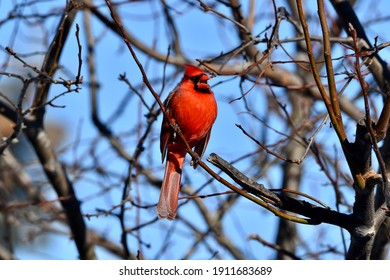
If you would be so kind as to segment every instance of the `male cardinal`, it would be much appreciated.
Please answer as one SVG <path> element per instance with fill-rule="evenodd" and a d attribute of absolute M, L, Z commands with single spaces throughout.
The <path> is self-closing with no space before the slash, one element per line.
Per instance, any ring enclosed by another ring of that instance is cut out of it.
<path fill-rule="evenodd" d="M 191 65 L 186 65 L 184 76 L 181 81 L 169 95 L 164 103 L 168 118 L 164 115 L 161 129 L 160 142 L 160 148 L 162 155 L 162 162 L 167 156 L 164 178 L 162 184 L 159 200 L 157 206 L 157 213 L 160 218 L 174 219 L 177 211 L 181 177 L 184 159 L 187 152 L 185 145 L 180 136 L 175 133 L 170 124 L 170 123 L 178 126 L 190 147 L 194 149 L 198 156 L 202 157 L 210 137 L 211 129 L 217 115 L 217 105 L 212 91 L 207 83 L 209 77 L 200 69 Z M 197 164 L 193 162 L 193 167 L 196 168 Z"/>

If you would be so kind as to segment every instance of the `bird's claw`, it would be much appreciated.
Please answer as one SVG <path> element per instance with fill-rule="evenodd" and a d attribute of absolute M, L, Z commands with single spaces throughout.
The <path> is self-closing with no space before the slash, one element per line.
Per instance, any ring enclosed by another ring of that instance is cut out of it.
<path fill-rule="evenodd" d="M 200 161 L 200 159 L 199 155 L 195 152 L 194 151 L 194 155 L 190 163 L 190 167 L 191 165 L 194 169 L 197 168 L 198 165 Z"/>

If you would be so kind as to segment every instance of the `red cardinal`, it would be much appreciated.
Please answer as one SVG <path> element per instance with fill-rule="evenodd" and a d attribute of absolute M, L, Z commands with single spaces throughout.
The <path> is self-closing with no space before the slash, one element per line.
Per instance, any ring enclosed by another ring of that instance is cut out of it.
<path fill-rule="evenodd" d="M 210 137 L 211 129 L 217 115 L 217 105 L 212 91 L 207 83 L 209 79 L 206 73 L 194 66 L 186 64 L 184 76 L 181 81 L 165 100 L 164 104 L 169 120 L 164 116 L 162 124 L 160 140 L 160 148 L 162 155 L 162 161 L 167 156 L 166 166 L 159 199 L 157 206 L 157 211 L 159 218 L 168 218 L 170 221 L 174 219 L 177 211 L 181 177 L 184 159 L 186 154 L 186 148 L 179 135 L 176 135 L 169 122 L 177 124 L 190 147 L 201 157 L 205 150 Z M 195 162 L 192 167 L 196 168 L 197 164 Z"/>

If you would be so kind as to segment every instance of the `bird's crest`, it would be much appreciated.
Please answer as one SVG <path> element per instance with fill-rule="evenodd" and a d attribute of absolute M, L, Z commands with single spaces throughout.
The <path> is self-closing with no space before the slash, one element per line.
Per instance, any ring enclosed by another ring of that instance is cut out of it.
<path fill-rule="evenodd" d="M 203 71 L 197 67 L 192 65 L 185 65 L 185 77 L 189 78 L 197 76 L 206 75 L 204 71 Z"/>

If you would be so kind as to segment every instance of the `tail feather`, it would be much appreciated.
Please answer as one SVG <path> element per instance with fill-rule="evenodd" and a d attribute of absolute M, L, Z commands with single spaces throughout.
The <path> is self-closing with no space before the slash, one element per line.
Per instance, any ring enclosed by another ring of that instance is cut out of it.
<path fill-rule="evenodd" d="M 160 197 L 157 206 L 157 214 L 160 219 L 166 218 L 172 221 L 176 216 L 178 205 L 178 199 L 179 195 L 181 178 L 183 162 L 184 162 L 184 156 L 179 155 L 169 152 L 167 158 L 167 159 L 164 177 L 160 193 Z"/>

